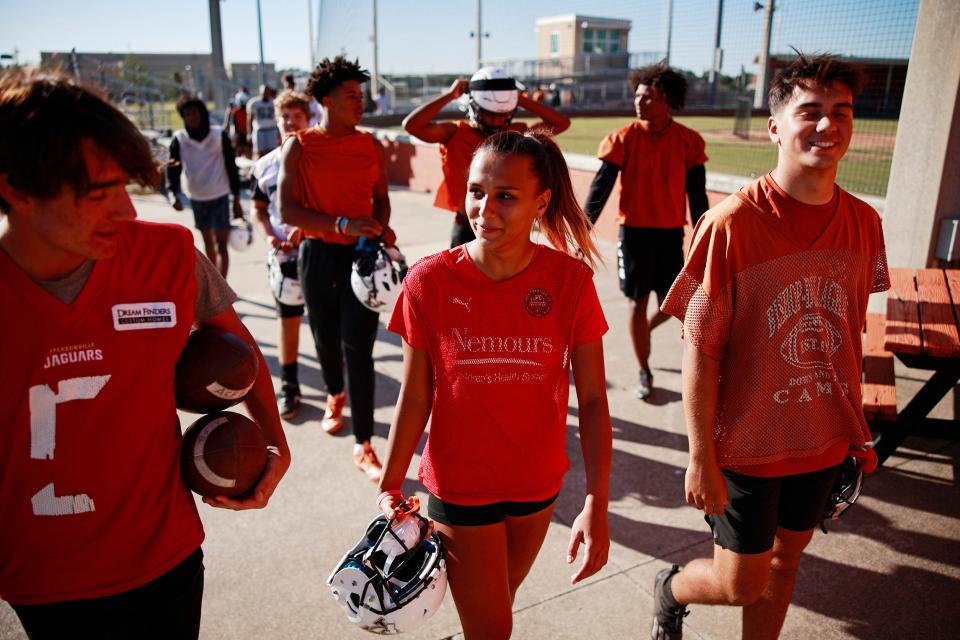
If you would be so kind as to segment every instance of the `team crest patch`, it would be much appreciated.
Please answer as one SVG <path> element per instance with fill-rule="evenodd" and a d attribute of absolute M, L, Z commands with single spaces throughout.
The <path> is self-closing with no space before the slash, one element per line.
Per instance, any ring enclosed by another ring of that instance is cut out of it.
<path fill-rule="evenodd" d="M 176 310 L 176 304 L 171 301 L 160 301 L 158 302 L 144 302 L 120 304 L 112 306 L 112 314 L 115 330 L 122 331 L 149 329 L 171 328 L 177 325 Z"/>
<path fill-rule="evenodd" d="M 544 317 L 549 313 L 552 308 L 552 298 L 548 292 L 541 288 L 534 288 L 529 290 L 524 297 L 524 305 L 528 313 L 534 317 Z"/>

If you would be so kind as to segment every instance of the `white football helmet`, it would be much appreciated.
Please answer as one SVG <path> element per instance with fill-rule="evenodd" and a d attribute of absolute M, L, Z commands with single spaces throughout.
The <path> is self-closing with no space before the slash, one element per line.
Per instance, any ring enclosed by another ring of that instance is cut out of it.
<path fill-rule="evenodd" d="M 275 299 L 284 304 L 290 306 L 304 305 L 304 299 L 301 284 L 297 276 L 297 252 L 284 252 L 277 250 L 271 250 L 268 255 L 268 275 L 270 287 Z"/>
<path fill-rule="evenodd" d="M 512 117 L 518 107 L 519 92 L 515 79 L 511 77 L 502 69 L 495 67 L 482 67 L 471 77 L 468 87 L 468 117 L 475 126 L 485 127 L 480 115 L 481 111 L 485 111 L 497 114 L 508 114 Z"/>
<path fill-rule="evenodd" d="M 406 274 L 407 268 L 405 257 L 394 247 L 385 247 L 377 240 L 370 240 L 363 238 L 357 247 L 357 257 L 354 262 L 351 277 L 351 285 L 356 298 L 367 308 L 376 312 L 382 312 L 391 309 L 399 296 L 403 279 Z"/>
<path fill-rule="evenodd" d="M 253 237 L 252 226 L 248 221 L 244 220 L 241 226 L 231 226 L 228 237 L 228 243 L 231 249 L 240 252 L 246 251 L 253 244 Z"/>
<path fill-rule="evenodd" d="M 346 612 L 348 619 L 365 630 L 378 634 L 395 634 L 415 629 L 432 616 L 440 606 L 446 591 L 447 578 L 444 548 L 438 535 L 430 533 L 427 520 L 416 513 L 409 513 L 392 522 L 390 527 L 384 515 L 377 516 L 369 525 L 365 534 L 354 548 L 347 552 L 327 580 L 333 596 Z"/>

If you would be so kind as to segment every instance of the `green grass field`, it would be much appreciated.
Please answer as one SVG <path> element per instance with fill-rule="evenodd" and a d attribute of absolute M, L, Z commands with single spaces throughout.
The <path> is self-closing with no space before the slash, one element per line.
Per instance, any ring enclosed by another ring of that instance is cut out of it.
<path fill-rule="evenodd" d="M 734 117 L 682 116 L 676 119 L 704 136 L 708 158 L 707 169 L 714 172 L 755 178 L 767 172 L 775 166 L 777 156 L 776 147 L 769 142 L 766 136 L 766 118 L 751 118 L 751 138 L 745 141 L 732 135 Z M 883 197 L 886 192 L 897 124 L 896 120 L 860 120 L 855 123 L 855 133 L 850 148 L 840 166 L 838 181 L 842 187 L 852 192 Z M 595 156 L 600 141 L 607 134 L 630 123 L 633 118 L 625 117 L 573 118 L 571 128 L 556 139 L 565 151 Z"/>

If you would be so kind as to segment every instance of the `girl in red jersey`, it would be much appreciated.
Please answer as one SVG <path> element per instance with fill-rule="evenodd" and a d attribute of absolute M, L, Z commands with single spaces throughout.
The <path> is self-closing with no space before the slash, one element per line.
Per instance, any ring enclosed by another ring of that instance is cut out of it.
<path fill-rule="evenodd" d="M 579 250 L 592 262 L 597 253 L 587 220 L 574 198 L 567 167 L 558 146 L 544 133 L 503 132 L 489 137 L 479 148 L 470 167 L 466 210 L 477 239 L 422 260 L 411 268 L 388 328 L 403 337 L 404 369 L 401 391 L 389 437 L 378 507 L 390 518 L 403 499 L 400 488 L 428 418 L 432 421 L 418 476 L 430 493 L 428 512 L 446 546 L 450 585 L 466 638 L 508 638 L 512 629 L 512 603 L 518 587 L 531 568 L 546 533 L 568 461 L 564 453 L 570 370 L 572 365 L 579 404 L 580 434 L 587 484 L 584 508 L 572 524 L 567 561 L 573 563 L 581 542 L 586 544 L 585 558 L 572 583 L 594 574 L 606 563 L 609 544 L 607 509 L 611 448 L 611 430 L 605 388 L 602 336 L 607 329 L 588 265 L 569 254 Z M 531 228 L 536 221 L 556 250 L 531 241 Z"/>

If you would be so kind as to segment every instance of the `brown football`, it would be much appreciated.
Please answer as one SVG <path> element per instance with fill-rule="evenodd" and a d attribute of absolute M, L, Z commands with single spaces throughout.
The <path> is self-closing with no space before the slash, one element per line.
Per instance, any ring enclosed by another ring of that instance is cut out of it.
<path fill-rule="evenodd" d="M 183 410 L 198 413 L 208 413 L 223 410 L 240 402 L 252 386 L 256 378 L 259 364 L 256 350 L 239 336 L 215 327 L 203 327 L 191 333 L 177 363 L 175 373 L 175 395 L 177 407 Z"/>
<path fill-rule="evenodd" d="M 267 444 L 259 427 L 249 418 L 233 412 L 217 412 L 202 417 L 193 423 L 183 435 L 181 454 L 181 468 L 182 476 L 187 487 L 202 496 L 223 495 L 229 497 L 236 497 L 245 494 L 256 484 L 265 467 L 268 453 Z"/>

